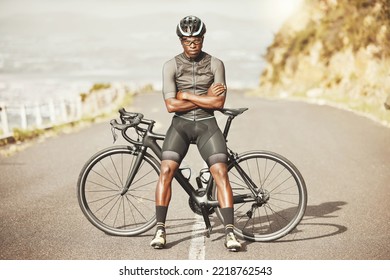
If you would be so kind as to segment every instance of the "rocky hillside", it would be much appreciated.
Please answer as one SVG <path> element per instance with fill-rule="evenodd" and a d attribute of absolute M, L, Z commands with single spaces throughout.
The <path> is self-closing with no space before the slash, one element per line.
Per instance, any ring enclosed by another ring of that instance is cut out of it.
<path fill-rule="evenodd" d="M 275 36 L 273 44 L 269 46 L 265 55 L 266 67 L 260 78 L 259 94 L 285 97 L 299 97 L 328 102 L 368 114 L 389 124 L 390 120 L 390 111 L 386 111 L 383 104 L 390 93 L 390 0 L 306 0 L 298 12 L 289 19 Z"/>

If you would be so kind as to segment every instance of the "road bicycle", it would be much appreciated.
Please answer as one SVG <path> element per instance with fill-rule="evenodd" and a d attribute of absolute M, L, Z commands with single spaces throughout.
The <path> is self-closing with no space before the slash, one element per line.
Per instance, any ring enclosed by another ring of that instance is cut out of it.
<path fill-rule="evenodd" d="M 88 220 L 97 228 L 110 235 L 127 236 L 136 236 L 149 230 L 156 225 L 155 208 L 155 189 L 159 176 L 162 151 L 158 141 L 164 141 L 165 135 L 153 132 L 155 121 L 144 118 L 143 114 L 128 112 L 121 108 L 119 112 L 120 122 L 114 119 L 110 123 L 115 142 L 118 136 L 115 131 L 120 131 L 123 137 L 129 144 L 109 147 L 97 153 L 88 160 L 82 169 L 78 179 L 77 188 L 78 201 L 82 211 Z M 228 148 L 228 174 L 234 197 L 235 232 L 237 236 L 250 241 L 273 241 L 290 233 L 299 223 L 304 215 L 307 203 L 307 192 L 304 180 L 298 169 L 286 158 L 273 152 L 265 151 L 251 151 L 238 154 Z M 191 173 L 185 168 L 179 168 L 174 178 L 189 196 L 189 205 L 193 212 L 202 216 L 205 222 L 205 234 L 209 237 L 212 229 L 210 217 L 215 211 L 218 218 L 223 222 L 217 199 L 217 188 L 208 168 L 201 169 L 196 179 L 196 185 L 190 182 Z M 233 119 L 247 110 L 247 108 L 233 109 L 219 109 L 227 118 L 223 133 L 226 140 Z"/>

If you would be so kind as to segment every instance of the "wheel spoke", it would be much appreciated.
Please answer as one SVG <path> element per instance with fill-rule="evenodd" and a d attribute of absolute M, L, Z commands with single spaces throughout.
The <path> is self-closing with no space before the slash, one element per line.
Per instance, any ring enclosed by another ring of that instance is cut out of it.
<path fill-rule="evenodd" d="M 135 209 L 138 213 L 139 214 L 146 220 L 145 216 L 143 214 L 138 208 L 138 207 L 135 206 L 128 197 L 127 195 L 126 198 L 128 201 Z M 141 201 L 137 201 L 140 202 L 141 202 L 142 205 L 144 203 Z"/>
<path fill-rule="evenodd" d="M 91 200 L 87 203 L 91 204 L 102 201 L 102 200 L 111 199 L 108 202 L 108 203 L 114 199 L 115 199 L 116 196 L 118 196 L 118 194 L 114 194 L 116 195 L 113 195 L 101 198 L 95 200 Z M 100 208 L 99 209 L 100 211 Z"/>
<path fill-rule="evenodd" d="M 123 183 L 118 171 L 117 167 L 112 158 L 112 156 L 110 156 L 110 159 L 115 171 L 120 183 L 120 186 L 123 186 Z M 123 155 L 121 155 L 121 160 L 122 158 L 121 166 L 123 170 Z M 112 179 L 114 180 L 113 177 Z"/>
<path fill-rule="evenodd" d="M 102 178 L 114 185 L 118 187 L 119 190 L 120 188 L 121 187 L 117 185 L 117 183 L 111 180 L 110 180 L 98 172 L 94 170 L 90 170 Z"/>
<path fill-rule="evenodd" d="M 103 185 L 99 183 L 92 181 L 88 180 L 87 182 L 94 184 L 98 186 L 100 186 L 106 189 L 108 190 L 106 191 L 113 191 L 117 192 L 119 190 L 111 188 L 105 185 Z M 90 190 L 89 192 L 91 192 Z"/>

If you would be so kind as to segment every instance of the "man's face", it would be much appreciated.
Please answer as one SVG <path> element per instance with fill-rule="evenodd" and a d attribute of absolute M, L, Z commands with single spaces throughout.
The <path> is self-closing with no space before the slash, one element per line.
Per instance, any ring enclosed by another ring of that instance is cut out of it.
<path fill-rule="evenodd" d="M 202 49 L 203 45 L 203 37 L 183 37 L 181 38 L 181 42 L 185 55 L 189 58 L 193 59 L 195 58 L 199 55 Z"/>

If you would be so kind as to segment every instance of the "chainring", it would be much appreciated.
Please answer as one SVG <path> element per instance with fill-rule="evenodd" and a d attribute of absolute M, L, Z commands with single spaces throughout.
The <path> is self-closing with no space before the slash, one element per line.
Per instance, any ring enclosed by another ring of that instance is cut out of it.
<path fill-rule="evenodd" d="M 200 207 L 200 206 L 197 205 L 191 197 L 190 197 L 188 202 L 190 207 L 193 212 L 199 215 L 202 215 L 202 211 Z M 202 196 L 205 195 L 205 189 L 198 189 L 197 188 L 196 193 L 198 196 Z M 209 214 L 210 215 L 214 213 L 214 207 L 210 207 L 208 210 Z"/>

